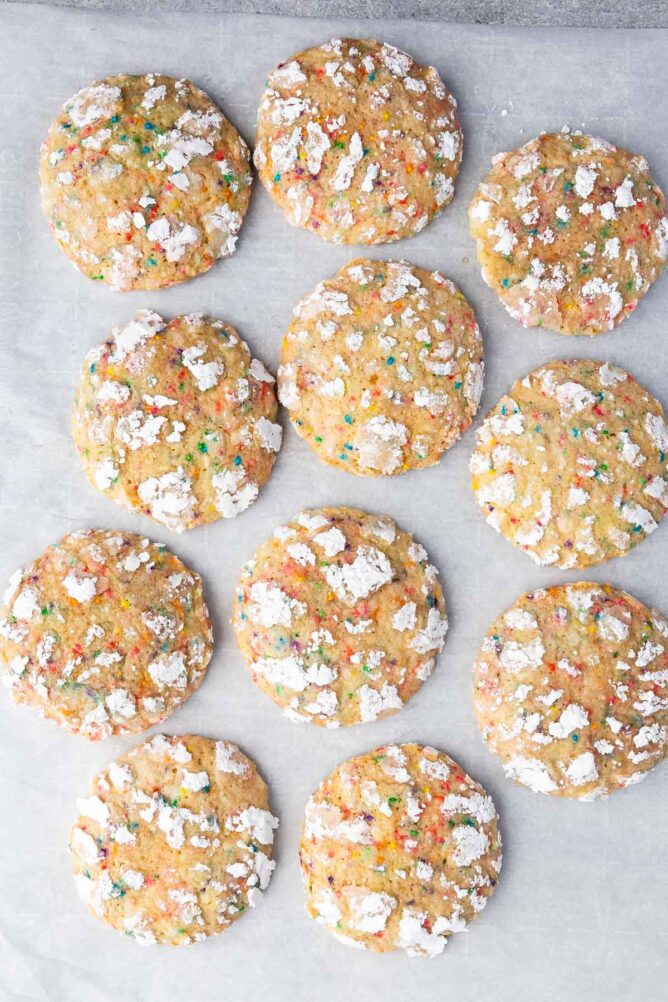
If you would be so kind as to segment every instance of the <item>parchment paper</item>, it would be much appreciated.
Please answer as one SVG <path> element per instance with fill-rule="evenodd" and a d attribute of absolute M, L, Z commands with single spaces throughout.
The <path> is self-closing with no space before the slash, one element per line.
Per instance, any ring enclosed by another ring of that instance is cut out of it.
<path fill-rule="evenodd" d="M 460 102 L 467 150 L 453 205 L 419 236 L 394 247 L 370 249 L 369 256 L 400 256 L 449 275 L 476 306 L 486 343 L 487 376 L 479 420 L 515 378 L 554 357 L 601 357 L 626 367 L 668 405 L 668 280 L 665 276 L 617 332 L 586 340 L 524 330 L 510 319 L 481 279 L 466 224 L 466 203 L 492 155 L 568 122 L 647 154 L 659 185 L 668 190 L 668 37 L 665 32 L 525 29 L 392 21 L 333 21 L 205 14 L 138 16 L 11 5 L 0 9 L 0 336 L 1 436 L 0 579 L 62 535 L 80 527 L 116 527 L 139 531 L 167 544 L 204 576 L 217 645 L 206 683 L 164 726 L 166 733 L 193 732 L 235 740 L 254 758 L 270 784 L 273 808 L 281 816 L 275 876 L 260 908 L 219 937 L 186 949 L 141 949 L 91 917 L 76 895 L 66 846 L 77 796 L 86 794 L 91 774 L 137 742 L 133 738 L 91 745 L 42 721 L 1 693 L 0 998 L 59 1002 L 220 1002 L 432 1001 L 657 1002 L 665 999 L 668 903 L 668 767 L 659 768 L 642 784 L 594 805 L 563 802 L 512 785 L 480 741 L 471 706 L 471 663 L 488 624 L 524 590 L 583 575 L 540 569 L 485 525 L 469 490 L 467 468 L 472 431 L 433 469 L 384 480 L 357 478 L 325 467 L 291 429 L 261 499 L 241 517 L 179 536 L 119 508 L 89 488 L 74 456 L 68 414 L 80 362 L 87 348 L 142 306 L 171 315 L 200 310 L 233 322 L 255 351 L 274 371 L 292 306 L 301 295 L 360 251 L 328 244 L 289 226 L 257 183 L 236 254 L 196 281 L 155 294 L 117 294 L 76 274 L 50 236 L 38 203 L 38 145 L 61 103 L 84 84 L 108 73 L 158 71 L 187 76 L 205 88 L 252 143 L 257 102 L 268 70 L 281 59 L 334 33 L 381 37 L 436 65 Z M 337 732 L 290 724 L 252 684 L 228 625 L 234 584 L 241 564 L 281 521 L 304 506 L 340 502 L 390 514 L 425 544 L 442 574 L 452 627 L 434 676 L 401 713 L 383 721 Z M 304 802 L 322 778 L 342 759 L 387 741 L 427 741 L 448 751 L 493 794 L 501 813 L 506 855 L 500 887 L 482 917 L 433 961 L 367 954 L 342 946 L 305 915 L 296 850 Z M 627 557 L 587 572 L 588 578 L 615 583 L 668 612 L 668 526 Z"/>

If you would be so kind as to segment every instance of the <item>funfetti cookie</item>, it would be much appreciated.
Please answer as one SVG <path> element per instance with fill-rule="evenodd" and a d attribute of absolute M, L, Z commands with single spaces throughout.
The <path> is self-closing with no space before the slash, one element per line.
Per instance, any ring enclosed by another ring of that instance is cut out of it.
<path fill-rule="evenodd" d="M 348 760 L 333 770 L 307 802 L 300 846 L 300 859 L 308 913 L 345 944 L 382 953 L 402 949 L 410 956 L 434 957 L 443 951 L 452 933 L 464 932 L 483 909 L 497 885 L 502 859 L 497 813 L 490 795 L 447 755 L 431 747 L 407 744 L 386 746 Z"/>
<path fill-rule="evenodd" d="M 434 465 L 469 427 L 478 408 L 483 379 L 483 343 L 472 306 L 450 281 L 437 271 L 430 272 L 403 261 L 380 261 L 357 259 L 344 266 L 334 277 L 322 282 L 295 307 L 293 320 L 283 342 L 282 360 L 278 375 L 280 400 L 288 410 L 293 426 L 323 461 L 359 475 L 388 475 Z"/>
<path fill-rule="evenodd" d="M 567 132 L 543 134 L 519 148 L 495 157 L 491 169 L 475 193 L 469 208 L 470 225 L 485 282 L 495 291 L 510 314 L 527 327 L 542 326 L 563 334 L 595 335 L 612 329 L 628 316 L 662 272 L 668 255 L 668 224 L 663 193 L 653 179 L 646 159 L 593 136 Z"/>
<path fill-rule="evenodd" d="M 543 589 L 521 596 L 488 630 L 474 667 L 474 704 L 480 729 L 490 750 L 501 757 L 506 775 L 536 792 L 585 800 L 600 798 L 642 780 L 668 753 L 668 621 L 627 593 L 592 581 Z"/>
<path fill-rule="evenodd" d="M 420 65 L 404 52 L 375 40 L 334 39 L 294 55 L 271 71 L 260 101 L 254 159 L 260 179 L 289 222 L 333 242 L 353 244 L 374 244 L 394 241 L 421 231 L 451 201 L 462 156 L 462 134 L 456 113 L 456 102 L 433 67 Z"/>
<path fill-rule="evenodd" d="M 140 732 L 166 719 L 201 684 L 212 652 L 212 631 L 199 577 L 164 547 L 132 533 L 102 530 L 86 530 L 64 537 L 26 567 L 12 575 L 0 614 L 0 671 L 16 702 L 30 706 L 44 717 L 91 740 Z"/>
<path fill-rule="evenodd" d="M 158 289 L 188 280 L 208 270 L 217 259 L 232 254 L 249 201 L 251 181 L 248 147 L 235 128 L 204 92 L 187 80 L 154 74 L 138 76 L 118 75 L 95 82 L 72 96 L 51 126 L 41 149 L 40 172 L 42 203 L 53 236 L 78 270 L 118 291 Z"/>
<path fill-rule="evenodd" d="M 71 831 L 70 845 L 77 890 L 93 914 L 141 946 L 160 944 L 179 946 L 201 941 L 228 928 L 235 920 L 258 905 L 273 873 L 272 846 L 278 821 L 269 810 L 267 787 L 252 761 L 230 742 L 189 735 L 173 737 L 157 735 L 115 761 L 93 778 L 91 794 L 77 801 L 79 816 Z"/>
<path fill-rule="evenodd" d="M 277 529 L 242 569 L 232 616 L 237 640 L 255 683 L 294 720 L 332 727 L 371 722 L 398 711 L 431 674 L 436 658 L 443 646 L 448 624 L 442 591 L 425 549 L 387 517 L 367 514 L 350 508 L 325 508 L 304 511 Z"/>
<path fill-rule="evenodd" d="M 90 483 L 119 504 L 146 515 L 178 532 L 220 519 L 236 517 L 254 502 L 271 472 L 282 438 L 282 428 L 276 421 L 278 408 L 273 377 L 251 352 L 232 326 L 196 313 L 166 321 L 153 311 L 141 310 L 127 325 L 114 329 L 110 337 L 90 350 L 85 359 L 74 401 L 73 434 L 79 456 Z"/>
<path fill-rule="evenodd" d="M 487 522 L 539 564 L 565 568 L 590 566 L 623 555 L 656 530 L 668 510 L 668 429 L 661 404 L 627 372 L 606 362 L 579 359 L 553 361 L 517 381 L 479 427 L 471 465 L 473 491 Z"/>

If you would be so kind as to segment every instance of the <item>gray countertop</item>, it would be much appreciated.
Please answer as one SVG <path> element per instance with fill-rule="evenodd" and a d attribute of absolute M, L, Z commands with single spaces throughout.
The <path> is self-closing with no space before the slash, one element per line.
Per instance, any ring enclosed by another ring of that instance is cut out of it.
<path fill-rule="evenodd" d="M 477 24 L 498 24 L 543 27 L 668 28 L 668 0 L 407 0 L 290 0 L 36 0 L 46 6 L 70 6 L 82 8 L 147 13 L 167 11 L 278 14 L 307 17 L 403 18 Z M 28 0 L 9 0 L 20 4 Z"/>

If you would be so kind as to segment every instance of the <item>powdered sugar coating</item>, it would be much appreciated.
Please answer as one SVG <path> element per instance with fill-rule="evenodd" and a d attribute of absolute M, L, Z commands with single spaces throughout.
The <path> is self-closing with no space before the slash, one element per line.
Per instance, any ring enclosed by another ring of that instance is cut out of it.
<path fill-rule="evenodd" d="M 164 547 L 135 534 L 88 529 L 65 537 L 15 576 L 0 614 L 0 669 L 15 701 L 31 706 L 43 716 L 93 741 L 116 735 L 140 732 L 164 720 L 201 684 L 212 652 L 212 631 L 199 577 Z"/>
<path fill-rule="evenodd" d="M 142 512 L 178 532 L 223 518 L 234 517 L 252 504 L 271 472 L 282 438 L 273 378 L 251 352 L 232 326 L 194 313 L 168 322 L 152 311 L 142 310 L 124 327 L 116 328 L 109 339 L 91 349 L 86 356 L 74 402 L 73 431 L 78 453 L 91 484 L 122 506 Z"/>
<path fill-rule="evenodd" d="M 356 474 L 372 476 L 402 473 L 406 469 L 432 466 L 470 425 L 478 407 L 483 381 L 483 343 L 472 308 L 455 286 L 438 272 L 431 273 L 403 261 L 378 261 L 358 259 L 349 262 L 331 279 L 322 282 L 294 308 L 294 318 L 283 342 L 282 362 L 278 372 L 279 395 L 298 434 L 305 439 L 322 460 Z"/>
<path fill-rule="evenodd" d="M 471 232 L 477 242 L 477 251 L 484 278 L 513 317 L 528 327 L 542 326 L 566 334 L 595 335 L 612 329 L 630 314 L 663 270 L 668 254 L 668 224 L 663 193 L 652 179 L 646 159 L 598 138 L 567 130 L 559 134 L 543 134 L 518 149 L 495 156 L 491 170 L 474 195 L 469 210 Z"/>
<path fill-rule="evenodd" d="M 436 569 L 429 564 L 426 552 L 388 518 L 373 516 L 348 508 L 327 508 L 302 513 L 277 530 L 244 567 L 237 589 L 233 620 L 239 646 L 256 682 L 292 719 L 332 727 L 372 721 L 399 710 L 428 677 L 443 646 L 447 628 L 447 616 Z"/>
<path fill-rule="evenodd" d="M 433 67 L 419 66 L 408 54 L 370 39 L 333 39 L 297 54 L 270 73 L 260 102 L 254 159 L 261 180 L 290 223 L 307 229 L 326 239 L 341 243 L 372 244 L 389 242 L 417 233 L 450 202 L 462 155 L 463 139 L 456 113 L 456 103 Z"/>
<path fill-rule="evenodd" d="M 589 566 L 626 553 L 656 529 L 668 510 L 668 429 L 661 404 L 625 371 L 607 363 L 589 360 L 563 360 L 552 362 L 517 381 L 480 426 L 471 465 L 473 491 L 488 523 L 524 551 L 538 564 L 567 568 Z"/>
<path fill-rule="evenodd" d="M 307 803 L 300 847 L 300 858 L 309 914 L 348 945 L 384 952 L 403 948 L 410 956 L 436 956 L 442 952 L 451 934 L 464 931 L 482 910 L 496 886 L 502 859 L 497 813 L 492 799 L 451 758 L 433 748 L 408 744 L 385 746 L 342 763 L 323 782 Z"/>
<path fill-rule="evenodd" d="M 273 873 L 272 845 L 278 821 L 269 811 L 267 789 L 254 764 L 233 744 L 189 735 L 174 737 L 156 736 L 135 748 L 92 779 L 92 796 L 78 801 L 80 815 L 71 833 L 70 845 L 77 889 L 93 914 L 140 945 L 164 944 L 178 946 L 197 942 L 222 931 L 249 908 L 257 907 Z"/>
<path fill-rule="evenodd" d="M 606 585 L 582 582 L 557 586 L 524 595 L 492 625 L 483 642 L 474 669 L 474 702 L 479 725 L 489 748 L 501 757 L 507 775 L 537 792 L 588 800 L 597 799 L 638 781 L 668 754 L 668 620 L 630 595 Z M 540 652 L 538 657 L 518 656 L 531 650 Z M 513 658 L 503 656 L 510 650 Z"/>
<path fill-rule="evenodd" d="M 188 81 L 150 74 L 142 76 L 117 75 L 87 86 L 65 104 L 42 145 L 40 170 L 42 202 L 53 236 L 78 270 L 116 290 L 155 289 L 185 281 L 208 270 L 216 259 L 232 254 L 250 196 L 249 152 L 244 140 L 204 92 Z"/>

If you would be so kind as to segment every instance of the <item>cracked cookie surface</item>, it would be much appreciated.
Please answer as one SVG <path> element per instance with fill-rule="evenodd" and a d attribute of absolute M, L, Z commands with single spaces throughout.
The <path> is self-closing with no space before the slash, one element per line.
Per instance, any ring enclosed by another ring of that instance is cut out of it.
<path fill-rule="evenodd" d="M 451 201 L 461 160 L 463 142 L 454 100 L 434 68 L 418 65 L 409 55 L 389 45 L 370 40 L 336 38 L 292 56 L 271 72 L 259 108 L 254 161 L 261 181 L 290 223 L 338 243 L 371 244 L 390 242 L 418 233 Z"/>
<path fill-rule="evenodd" d="M 273 377 L 259 360 L 252 358 L 249 349 L 231 325 L 195 313 L 166 321 L 154 312 L 142 310 L 127 325 L 115 329 L 109 339 L 89 350 L 83 365 L 73 408 L 73 434 L 79 457 L 91 484 L 123 507 L 138 511 L 178 532 L 241 513 L 253 503 L 269 477 L 282 440 L 282 428 L 276 421 L 278 408 Z"/>
<path fill-rule="evenodd" d="M 642 780 L 668 753 L 668 622 L 660 613 L 648 608 L 632 596 L 609 585 L 581 582 L 542 589 L 521 596 L 488 630 L 474 667 L 474 706 L 483 737 L 491 751 L 500 756 L 506 774 L 536 792 L 587 800 L 597 799 Z"/>
<path fill-rule="evenodd" d="M 232 254 L 250 198 L 249 149 L 235 128 L 204 92 L 189 81 L 153 74 L 139 76 L 119 75 L 94 82 L 69 99 L 50 128 L 41 149 L 40 173 L 42 204 L 53 236 L 78 271 L 119 291 L 159 289 L 188 280 L 208 270 L 217 259 Z"/>
<path fill-rule="evenodd" d="M 295 307 L 293 320 L 283 342 L 282 360 L 278 375 L 280 400 L 288 410 L 293 426 L 323 461 L 359 475 L 376 476 L 434 465 L 469 427 L 478 408 L 483 379 L 483 343 L 472 306 L 450 281 L 436 271 L 429 272 L 404 261 L 376 261 L 358 258 L 343 267 L 333 278 L 323 281 Z"/>
<path fill-rule="evenodd" d="M 252 761 L 230 742 L 189 735 L 170 737 L 157 735 L 114 762 L 94 777 L 90 795 L 77 801 L 79 816 L 70 833 L 70 847 L 78 892 L 93 914 L 143 947 L 157 943 L 178 946 L 201 941 L 228 928 L 240 915 L 259 904 L 273 872 L 272 845 L 278 821 L 269 810 L 267 787 Z"/>
<path fill-rule="evenodd" d="M 233 619 L 237 640 L 255 682 L 292 720 L 332 727 L 369 722 L 398 711 L 431 674 L 436 656 L 442 649 L 448 625 L 442 591 L 425 549 L 388 517 L 371 515 L 347 507 L 305 510 L 280 527 L 244 567 L 237 588 Z"/>
<path fill-rule="evenodd" d="M 131 532 L 86 530 L 66 536 L 12 576 L 0 615 L 0 669 L 15 701 L 32 707 L 44 717 L 91 740 L 142 731 L 166 719 L 201 684 L 212 652 L 212 631 L 199 577 L 163 546 Z"/>
<path fill-rule="evenodd" d="M 434 957 L 442 952 L 450 935 L 464 931 L 483 909 L 497 884 L 502 861 L 498 816 L 491 796 L 445 753 L 415 744 L 389 745 L 341 763 L 321 784 L 307 803 L 300 847 L 300 858 L 309 914 L 347 945 L 382 952 L 402 949 L 410 956 Z"/>
<path fill-rule="evenodd" d="M 510 314 L 527 327 L 542 326 L 560 333 L 595 335 L 612 329 L 630 314 L 663 270 L 668 254 L 668 220 L 665 214 L 665 197 L 651 175 L 646 158 L 579 132 L 545 133 L 519 148 L 495 157 L 490 171 L 474 195 L 469 208 L 470 226 L 484 280 L 495 291 Z"/>
<path fill-rule="evenodd" d="M 668 429 L 661 405 L 627 372 L 606 362 L 582 359 L 553 361 L 520 379 L 493 409 L 477 431 L 477 443 L 471 461 L 472 489 L 487 522 L 539 564 L 569 568 L 590 566 L 625 554 L 654 531 L 668 510 Z"/>

